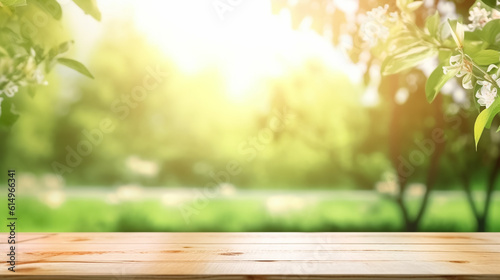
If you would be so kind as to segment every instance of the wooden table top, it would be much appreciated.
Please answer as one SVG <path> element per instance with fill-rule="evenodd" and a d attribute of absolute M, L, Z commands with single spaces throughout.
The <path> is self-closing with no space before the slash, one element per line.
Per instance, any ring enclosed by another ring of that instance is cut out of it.
<path fill-rule="evenodd" d="M 8 271 L 7 255 L 10 246 L 7 242 L 7 233 L 1 234 L 3 260 L 0 275 L 3 279 L 173 279 L 372 279 L 500 279 L 500 233 L 24 233 L 16 235 L 16 272 Z"/>

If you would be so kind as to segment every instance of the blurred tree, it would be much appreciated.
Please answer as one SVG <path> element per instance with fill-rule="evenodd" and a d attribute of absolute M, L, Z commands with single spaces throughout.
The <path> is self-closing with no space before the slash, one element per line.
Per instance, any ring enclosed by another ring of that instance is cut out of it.
<path fill-rule="evenodd" d="M 103 120 L 110 120 L 114 128 L 112 132 L 103 134 L 102 141 L 92 147 L 92 152 L 82 158 L 75 172 L 63 174 L 74 184 L 94 184 L 99 183 L 109 185 L 134 182 L 150 185 L 162 185 L 166 184 L 187 186 L 194 185 L 199 186 L 211 180 L 209 173 L 225 167 L 226 163 L 235 155 L 237 141 L 250 124 L 244 112 L 248 110 L 230 103 L 225 95 L 222 76 L 212 69 L 203 70 L 195 74 L 185 74 L 174 66 L 162 51 L 153 46 L 141 35 L 135 29 L 132 22 L 115 22 L 105 33 L 100 44 L 96 49 L 91 65 L 98 80 L 90 84 L 83 81 L 76 92 L 76 101 L 67 104 L 67 114 L 58 121 L 55 146 L 57 148 L 55 161 L 65 165 L 68 154 L 66 147 L 76 150 L 79 143 L 86 140 L 86 132 L 95 130 Z M 158 170 L 148 178 L 129 169 L 125 163 L 130 156 L 136 156 L 152 162 L 158 166 Z"/>
<path fill-rule="evenodd" d="M 390 118 L 387 122 L 389 130 L 387 136 L 389 147 L 389 157 L 398 178 L 399 189 L 396 200 L 405 223 L 406 231 L 416 231 L 427 207 L 431 192 L 439 178 L 440 161 L 445 150 L 445 142 L 441 139 L 444 135 L 435 140 L 436 133 L 443 133 L 448 126 L 445 122 L 442 97 L 438 95 L 437 102 L 431 105 L 426 104 L 425 95 L 425 87 L 426 77 L 419 70 L 413 70 L 404 74 L 381 77 L 379 90 L 381 99 L 379 107 L 391 111 Z M 359 27 L 357 23 L 358 16 L 376 7 L 387 4 L 391 7 L 395 7 L 395 1 L 356 1 L 357 10 L 351 9 L 346 9 L 347 3 L 340 3 L 336 4 L 330 1 L 310 0 L 297 2 L 281 1 L 273 1 L 273 9 L 277 13 L 285 9 L 290 11 L 294 26 L 298 27 L 306 19 L 312 21 L 312 27 L 319 33 L 331 38 L 332 44 L 342 47 L 346 46 L 345 41 L 348 37 L 353 43 L 347 45 L 352 61 L 363 66 L 365 70 L 365 84 L 369 85 L 380 77 L 372 77 L 372 68 L 380 64 L 375 57 L 367 55 L 367 50 L 360 47 Z M 411 215 L 405 202 L 405 191 L 409 180 L 417 180 L 420 176 L 426 184 L 426 188 L 420 206 L 415 214 Z M 416 24 L 422 28 L 425 19 L 436 12 L 439 1 L 434 1 L 424 9 L 420 9 L 416 15 Z M 489 180 L 485 207 L 488 207 L 498 168 L 495 164 Z M 471 4 L 466 1 L 459 1 L 456 7 L 459 14 L 467 15 Z M 371 126 L 379 128 L 382 118 L 371 118 L 376 120 Z M 417 167 L 427 165 L 427 172 L 423 173 Z M 421 155 L 425 156 L 420 160 L 414 159 L 414 164 L 410 159 Z M 484 217 L 476 215 L 479 225 Z M 367 142 L 372 142 L 372 138 L 367 137 Z M 315 136 L 321 138 L 321 133 Z M 487 215 L 488 211 L 482 211 Z"/>
<path fill-rule="evenodd" d="M 361 111 L 361 105 L 357 96 L 360 90 L 317 60 L 310 60 L 281 79 L 271 81 L 274 90 L 282 95 L 270 101 L 260 92 L 242 104 L 228 98 L 229 90 L 220 69 L 210 66 L 195 73 L 186 73 L 176 67 L 164 53 L 151 45 L 134 28 L 131 22 L 116 22 L 105 33 L 95 51 L 91 66 L 97 78 L 95 83 L 82 82 L 75 91 L 75 96 L 63 107 L 67 114 L 58 119 L 54 146 L 56 162 L 66 166 L 74 172 L 63 172 L 71 184 L 100 184 L 109 185 L 133 182 L 150 185 L 204 186 L 213 182 L 217 174 L 227 168 L 228 163 L 237 161 L 245 171 L 229 179 L 231 183 L 248 188 L 284 187 L 323 187 L 334 184 L 355 186 L 348 171 L 357 169 L 355 151 L 350 147 L 365 139 L 367 117 Z M 109 118 L 115 128 L 113 132 L 104 134 L 102 142 L 92 147 L 92 152 L 81 159 L 77 167 L 67 166 L 68 148 L 75 152 L 82 141 L 86 141 L 88 132 L 98 128 L 100 122 Z M 147 69 L 158 67 L 169 74 L 158 86 L 147 90 L 146 98 L 128 106 L 126 100 L 149 74 Z M 290 114 L 297 115 L 299 121 L 286 138 L 278 132 L 270 132 L 269 114 L 274 117 Z M 132 155 L 158 164 L 157 174 L 147 178 L 128 169 L 126 162 Z M 324 131 L 327 140 L 323 144 L 330 145 L 331 151 L 327 156 L 309 143 L 304 144 L 295 140 L 294 132 L 305 139 L 317 131 Z M 352 119 L 348 113 L 354 109 L 361 112 Z M 341 115 L 352 120 L 345 122 L 333 115 Z M 387 164 L 379 155 L 372 158 L 378 161 Z M 271 139 L 280 140 L 276 145 L 270 146 Z M 362 176 L 358 176 L 362 182 L 373 181 Z M 342 96 L 345 91 L 353 92 L 350 97 Z M 333 89 L 337 89 L 337 94 L 328 94 Z M 335 102 L 339 105 L 332 109 L 331 102 Z M 266 82 L 261 91 L 268 90 Z M 285 98 L 286 102 L 279 102 L 280 97 Z M 364 158 L 365 165 L 371 158 Z M 337 130 L 327 129 L 333 125 Z M 325 162 L 335 164 L 328 167 Z M 358 170 L 356 174 L 364 174 Z"/>
<path fill-rule="evenodd" d="M 474 120 L 473 116 L 478 112 L 472 108 L 461 108 L 455 104 L 451 104 L 447 107 L 452 111 L 459 110 L 459 112 L 446 116 L 448 126 L 447 131 L 448 145 L 445 156 L 447 163 L 448 170 L 443 170 L 442 178 L 443 176 L 442 184 L 451 184 L 455 182 L 462 186 L 476 221 L 476 230 L 480 232 L 487 230 L 488 221 L 493 195 L 500 170 L 500 152 L 499 148 L 500 140 L 497 133 L 491 131 L 489 139 L 485 137 L 483 146 L 479 146 L 477 152 L 474 149 L 475 144 L 471 137 Z M 482 204 L 477 203 L 474 193 L 475 190 L 485 190 L 484 198 Z M 480 187 L 485 185 L 485 189 Z"/>
<path fill-rule="evenodd" d="M 317 183 L 327 186 L 360 186 L 364 188 L 374 183 L 375 178 L 366 175 L 371 173 L 359 168 L 361 161 L 369 161 L 372 157 L 376 157 L 376 151 L 361 159 L 358 157 L 369 134 L 370 128 L 368 114 L 361 102 L 361 93 L 360 89 L 348 82 L 350 78 L 343 73 L 333 72 L 317 61 L 308 61 L 301 72 L 284 77 L 276 82 L 275 88 L 271 95 L 271 107 L 278 108 L 287 108 L 290 114 L 294 116 L 294 122 L 278 133 L 276 145 L 282 145 L 281 141 L 291 138 L 305 145 L 305 149 L 309 149 L 322 156 L 323 160 L 312 167 L 308 162 L 309 170 L 302 171 L 308 173 L 313 172 L 314 176 L 310 176 L 304 183 L 310 185 Z M 376 164 L 371 164 L 369 168 L 374 168 L 376 173 L 380 173 L 386 170 L 388 162 L 382 160 Z M 351 112 L 357 112 L 354 116 Z"/>

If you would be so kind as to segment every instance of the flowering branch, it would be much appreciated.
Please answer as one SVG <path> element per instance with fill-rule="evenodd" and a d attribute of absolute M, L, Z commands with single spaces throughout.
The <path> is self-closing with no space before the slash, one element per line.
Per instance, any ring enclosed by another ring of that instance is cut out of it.
<path fill-rule="evenodd" d="M 462 88 L 469 90 L 475 90 L 476 104 L 485 108 L 478 117 L 474 126 L 476 146 L 485 127 L 489 128 L 494 117 L 500 113 L 500 98 L 497 98 L 500 87 L 500 41 L 496 38 L 500 30 L 500 13 L 495 5 L 489 6 L 479 0 L 472 5 L 469 11 L 469 18 L 470 23 L 466 26 L 455 20 L 442 21 L 438 12 L 426 19 L 424 28 L 418 27 L 415 21 L 415 11 L 422 6 L 423 1 L 405 0 L 396 0 L 398 11 L 389 13 L 389 6 L 379 7 L 369 11 L 361 24 L 361 37 L 371 48 L 372 54 L 382 60 L 382 74 L 388 75 L 405 71 L 418 65 L 427 58 L 436 57 L 440 60 L 440 64 L 427 79 L 426 90 L 427 99 L 431 102 L 449 80 L 455 77 L 462 79 Z M 495 68 L 496 72 L 492 73 Z"/>
<path fill-rule="evenodd" d="M 62 16 L 62 9 L 57 1 L 36 1 L 26 2 L 26 0 L 0 0 L 0 128 L 9 127 L 16 121 L 17 115 L 14 111 L 14 102 L 13 97 L 23 88 L 27 88 L 29 93 L 33 96 L 32 90 L 39 86 L 48 84 L 45 76 L 57 63 L 62 64 L 75 70 L 86 76 L 93 77 L 82 63 L 60 56 L 69 50 L 72 41 L 57 43 L 53 46 L 44 40 L 40 34 L 51 31 L 51 24 L 59 22 Z M 100 14 L 93 0 L 83 6 L 80 0 L 74 0 L 86 13 L 91 14 L 94 18 L 99 19 Z M 42 27 L 33 20 L 37 18 L 43 18 L 47 21 Z"/>

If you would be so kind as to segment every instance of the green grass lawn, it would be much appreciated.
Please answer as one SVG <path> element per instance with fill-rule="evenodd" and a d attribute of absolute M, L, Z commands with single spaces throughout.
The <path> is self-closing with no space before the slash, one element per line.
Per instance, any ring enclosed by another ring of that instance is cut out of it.
<path fill-rule="evenodd" d="M 173 206 L 162 203 L 161 199 L 150 198 L 113 204 L 97 198 L 84 198 L 70 197 L 57 208 L 51 208 L 35 196 L 20 197 L 17 202 L 18 231 L 62 232 L 165 231 L 403 231 L 403 226 L 398 209 L 392 200 L 378 195 L 353 195 L 348 197 L 338 196 L 313 198 L 296 195 L 291 199 L 256 197 L 240 195 L 236 198 L 212 198 L 204 207 L 189 202 L 182 204 L 184 208 L 194 210 L 187 223 L 177 205 Z M 420 231 L 475 231 L 475 222 L 465 198 L 459 192 L 449 195 L 443 192 L 432 196 L 429 207 L 420 227 Z M 500 231 L 500 203 L 497 196 L 492 206 L 488 231 Z M 417 206 L 417 200 L 411 203 Z M 3 213 L 5 221 L 7 213 Z M 7 231 L 4 226 L 1 231 Z"/>

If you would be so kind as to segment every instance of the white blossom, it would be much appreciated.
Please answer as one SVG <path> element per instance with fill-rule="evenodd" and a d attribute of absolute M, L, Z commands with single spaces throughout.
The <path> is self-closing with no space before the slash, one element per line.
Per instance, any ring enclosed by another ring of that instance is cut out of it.
<path fill-rule="evenodd" d="M 437 9 L 442 17 L 447 18 L 452 18 L 456 17 L 456 4 L 451 1 L 437 1 Z"/>
<path fill-rule="evenodd" d="M 496 73 L 491 75 L 491 79 L 496 83 L 494 85 L 489 81 L 478 81 L 477 83 L 481 85 L 481 89 L 477 91 L 476 96 L 478 99 L 478 103 L 482 106 L 488 108 L 492 105 L 495 100 L 497 96 L 497 88 L 500 84 L 500 69 L 496 65 L 492 64 L 488 67 L 487 72 L 491 72 L 493 69 L 497 69 Z"/>
<path fill-rule="evenodd" d="M 29 56 L 16 55 L 12 58 L 8 57 L 4 57 L 0 58 L 0 73 L 3 73 L 0 77 L 0 95 L 4 94 L 7 97 L 13 97 L 19 90 L 19 88 L 33 84 L 47 85 L 48 83 L 45 79 L 43 68 L 36 61 L 36 52 L 32 49 Z"/>
<path fill-rule="evenodd" d="M 451 34 L 458 48 L 461 49 L 463 48 L 463 44 L 465 35 L 465 27 L 460 23 L 456 23 L 456 27 L 454 30 L 450 24 L 450 22 L 448 22 L 448 25 L 451 30 Z"/>
<path fill-rule="evenodd" d="M 463 55 L 459 54 L 460 55 L 450 56 L 450 66 L 444 66 L 443 69 L 444 74 L 448 74 L 450 72 L 457 72 L 455 77 L 463 77 L 462 82 L 462 86 L 467 89 L 473 89 L 472 82 L 472 64 L 468 60 L 464 59 Z"/>
<path fill-rule="evenodd" d="M 37 69 L 31 73 L 31 75 L 30 80 L 37 84 L 43 85 L 47 85 L 49 83 L 45 80 L 45 76 L 42 70 L 38 68 L 39 69 Z"/>
<path fill-rule="evenodd" d="M 18 92 L 19 88 L 14 82 L 10 81 L 4 86 L 5 87 L 1 90 L 0 91 L 0 95 L 4 94 L 8 97 L 12 97 Z"/>
<path fill-rule="evenodd" d="M 497 88 L 490 83 L 485 81 L 478 81 L 478 83 L 482 85 L 481 89 L 477 91 L 476 96 L 477 99 L 478 97 L 478 101 L 479 105 L 484 106 L 488 108 L 492 105 L 495 100 L 497 96 Z"/>
<path fill-rule="evenodd" d="M 469 19 L 471 22 L 468 26 L 471 31 L 475 30 L 476 29 L 484 27 L 492 18 L 490 17 L 491 13 L 485 9 L 477 6 L 474 6 L 469 12 Z"/>
<path fill-rule="evenodd" d="M 389 29 L 388 25 L 397 21 L 398 20 L 398 16 L 397 12 L 390 13 L 388 14 L 389 5 L 386 4 L 384 7 L 380 6 L 371 10 L 372 11 L 367 12 L 360 29 L 362 40 L 369 42 L 373 46 L 377 44 L 378 40 L 384 40 L 388 38 L 389 34 Z"/>

